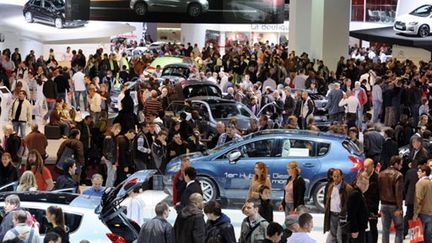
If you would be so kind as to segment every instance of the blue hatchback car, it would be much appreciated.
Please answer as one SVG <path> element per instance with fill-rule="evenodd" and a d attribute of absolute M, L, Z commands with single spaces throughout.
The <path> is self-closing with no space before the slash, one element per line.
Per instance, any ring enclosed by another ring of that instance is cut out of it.
<path fill-rule="evenodd" d="M 250 183 L 250 179 L 254 174 L 255 163 L 261 161 L 267 164 L 273 191 L 272 196 L 273 200 L 281 200 L 283 196 L 283 191 L 288 175 L 286 168 L 289 161 L 297 161 L 301 168 L 301 175 L 306 183 L 306 200 L 312 199 L 318 209 L 323 210 L 324 192 L 327 179 L 327 171 L 331 168 L 340 168 L 344 174 L 344 179 L 351 183 L 357 174 L 363 167 L 364 156 L 355 144 L 346 136 L 320 132 L 282 129 L 274 130 L 265 130 L 245 136 L 241 139 L 229 142 L 204 153 L 193 153 L 189 155 L 193 167 L 197 168 L 198 176 L 203 190 L 205 202 L 216 199 L 242 199 L 246 198 Z M 172 176 L 180 169 L 180 158 L 178 157 L 170 161 L 167 167 L 167 177 Z"/>

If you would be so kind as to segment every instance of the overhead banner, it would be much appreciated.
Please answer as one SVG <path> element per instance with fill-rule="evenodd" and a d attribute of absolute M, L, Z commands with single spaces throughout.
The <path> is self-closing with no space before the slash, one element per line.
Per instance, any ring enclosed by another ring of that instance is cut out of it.
<path fill-rule="evenodd" d="M 284 19 L 284 8 L 285 0 L 66 0 L 66 13 L 70 19 L 112 21 L 141 22 L 192 23 L 283 23 Z M 83 6 L 89 6 L 89 11 L 83 11 Z"/>

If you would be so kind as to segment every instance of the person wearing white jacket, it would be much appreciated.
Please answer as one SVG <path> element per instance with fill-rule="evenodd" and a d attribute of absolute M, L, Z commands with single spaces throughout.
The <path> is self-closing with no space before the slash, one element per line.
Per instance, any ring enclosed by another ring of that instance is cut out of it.
<path fill-rule="evenodd" d="M 24 138 L 26 134 L 26 125 L 29 125 L 32 120 L 32 106 L 30 102 L 26 98 L 26 93 L 23 89 L 19 93 L 18 98 L 13 101 L 12 106 L 12 107 L 9 114 L 9 118 L 12 122 L 13 127 L 17 134 L 19 129 L 21 138 Z"/>
<path fill-rule="evenodd" d="M 97 121 L 99 118 L 102 107 L 102 98 L 100 94 L 96 92 L 96 88 L 93 86 L 91 86 L 89 90 L 88 99 L 88 106 L 90 113 L 91 114 L 92 114 L 94 120 Z"/>

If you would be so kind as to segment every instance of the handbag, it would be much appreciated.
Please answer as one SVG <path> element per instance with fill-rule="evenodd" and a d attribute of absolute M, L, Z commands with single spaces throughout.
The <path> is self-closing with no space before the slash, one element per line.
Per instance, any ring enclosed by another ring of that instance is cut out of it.
<path fill-rule="evenodd" d="M 408 232 L 409 237 L 410 235 L 410 243 L 412 243 L 423 242 L 424 240 L 423 230 L 423 226 L 421 221 L 418 217 L 416 220 L 409 220 L 408 223 L 409 227 Z"/>
<path fill-rule="evenodd" d="M 67 146 L 66 145 L 63 151 L 61 156 L 56 163 L 56 167 L 61 171 L 63 171 L 63 167 L 65 163 L 66 160 L 70 158 L 74 158 L 74 150 L 71 148 Z"/>

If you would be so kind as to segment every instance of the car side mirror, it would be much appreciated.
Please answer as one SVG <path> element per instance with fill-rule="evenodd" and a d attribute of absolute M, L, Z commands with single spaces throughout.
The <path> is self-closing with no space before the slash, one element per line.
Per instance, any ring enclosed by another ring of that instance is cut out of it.
<path fill-rule="evenodd" d="M 228 154 L 228 157 L 227 155 L 230 164 L 236 164 L 236 162 L 240 159 L 241 155 L 241 152 L 238 150 L 236 150 Z"/>

